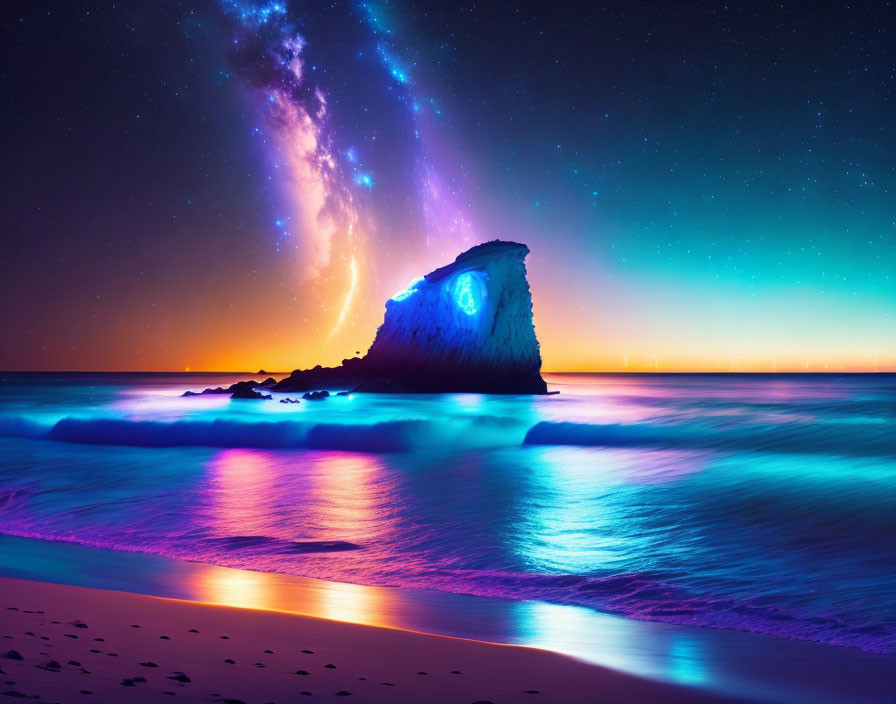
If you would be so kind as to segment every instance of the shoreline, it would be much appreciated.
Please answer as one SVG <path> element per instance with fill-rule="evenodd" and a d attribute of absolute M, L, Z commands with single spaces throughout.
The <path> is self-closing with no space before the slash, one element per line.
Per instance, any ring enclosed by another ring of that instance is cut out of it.
<path fill-rule="evenodd" d="M 575 607 L 397 588 L 371 587 L 276 574 L 252 572 L 148 555 L 0 535 L 0 576 L 174 599 L 217 608 L 231 607 L 388 630 L 513 646 L 529 646 L 621 675 L 675 688 L 686 686 L 691 693 L 709 692 L 750 701 L 803 702 L 885 702 L 896 689 L 896 656 L 872 654 L 855 649 L 746 633 L 632 620 Z"/>
<path fill-rule="evenodd" d="M 596 695 L 602 702 L 721 702 L 738 700 L 636 677 L 542 650 L 342 622 L 283 612 L 246 609 L 2 577 L 0 621 L 3 694 L 50 701 L 145 702 L 176 697 L 175 701 L 279 702 L 349 696 L 368 702 L 565 702 L 592 702 Z"/>

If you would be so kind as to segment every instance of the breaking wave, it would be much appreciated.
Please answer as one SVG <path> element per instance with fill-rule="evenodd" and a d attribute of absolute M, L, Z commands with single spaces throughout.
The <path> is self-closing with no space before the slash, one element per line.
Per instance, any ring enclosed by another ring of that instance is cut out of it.
<path fill-rule="evenodd" d="M 166 422 L 162 421 L 103 418 L 64 418 L 53 424 L 44 424 L 20 417 L 8 416 L 0 419 L 0 436 L 34 438 L 81 444 L 150 447 L 200 446 L 226 448 L 287 449 L 294 448 L 382 453 L 408 451 L 442 447 L 463 447 L 468 448 L 521 445 L 527 427 L 512 419 L 493 416 L 451 417 L 440 420 L 409 419 L 369 423 L 321 423 L 294 421 L 192 420 Z"/>
<path fill-rule="evenodd" d="M 896 457 L 896 424 L 889 422 L 829 422 L 740 425 L 733 427 L 703 423 L 664 424 L 658 423 L 606 424 L 542 421 L 532 425 L 511 418 L 478 415 L 474 418 L 450 416 L 439 419 L 410 419 L 368 423 L 321 423 L 302 421 L 189 420 L 167 421 L 66 417 L 52 424 L 15 416 L 0 417 L 0 436 L 48 439 L 72 443 L 148 447 L 202 446 L 228 448 L 286 449 L 295 448 L 384 453 L 451 447 L 464 448 L 531 445 L 560 445 L 606 447 L 650 447 L 674 449 L 820 454 L 833 454 L 858 457 Z"/>
<path fill-rule="evenodd" d="M 596 424 L 542 421 L 533 426 L 526 434 L 524 445 L 564 445 L 618 447 L 657 447 L 673 449 L 715 450 L 728 451 L 755 451 L 781 453 L 833 454 L 861 457 L 881 457 L 896 456 L 896 423 L 802 423 L 796 422 L 760 425 L 742 425 L 732 428 L 693 424 L 666 425 L 658 424 Z"/>

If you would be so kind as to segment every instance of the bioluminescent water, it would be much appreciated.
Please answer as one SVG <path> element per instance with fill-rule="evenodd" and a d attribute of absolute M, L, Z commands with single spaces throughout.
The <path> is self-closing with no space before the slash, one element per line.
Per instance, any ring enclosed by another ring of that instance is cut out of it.
<path fill-rule="evenodd" d="M 180 398 L 180 392 L 236 381 L 204 375 L 4 374 L 0 402 L 0 532 L 19 536 L 148 553 L 230 567 L 371 585 L 395 586 L 581 606 L 640 619 L 755 632 L 896 653 L 896 379 L 894 375 L 548 375 L 549 386 L 561 394 L 541 397 L 460 395 L 416 396 L 357 394 L 291 404 L 272 401 L 235 401 L 223 396 Z"/>

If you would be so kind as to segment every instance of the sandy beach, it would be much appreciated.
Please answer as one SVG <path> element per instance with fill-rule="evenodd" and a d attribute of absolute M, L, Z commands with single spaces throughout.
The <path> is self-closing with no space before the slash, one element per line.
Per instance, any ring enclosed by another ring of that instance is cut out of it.
<path fill-rule="evenodd" d="M 474 702 L 695 702 L 724 701 L 702 693 L 636 678 L 545 651 L 338 622 L 292 614 L 225 607 L 117 592 L 3 578 L 0 583 L 3 601 L 0 613 L 0 661 L 3 696 L 50 702 L 141 702 L 160 701 L 278 703 L 353 696 L 359 701 L 470 704 Z"/>

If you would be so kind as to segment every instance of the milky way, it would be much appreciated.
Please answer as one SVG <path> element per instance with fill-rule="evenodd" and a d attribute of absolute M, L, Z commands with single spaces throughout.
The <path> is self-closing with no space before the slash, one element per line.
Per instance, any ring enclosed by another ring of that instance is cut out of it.
<path fill-rule="evenodd" d="M 357 45 L 346 44 L 329 61 L 357 63 L 367 52 L 374 61 L 368 61 L 358 80 L 379 85 L 380 114 L 372 116 L 366 103 L 329 100 L 331 82 L 345 83 L 338 72 L 327 71 L 316 63 L 313 38 L 300 29 L 302 14 L 284 2 L 250 3 L 222 0 L 222 11 L 230 22 L 231 43 L 230 62 L 254 103 L 258 124 L 251 133 L 263 146 L 277 213 L 272 213 L 278 251 L 297 251 L 302 294 L 321 307 L 321 326 L 330 328 L 326 340 L 330 341 L 350 319 L 360 292 L 378 290 L 370 282 L 383 262 L 395 268 L 430 266 L 478 241 L 469 216 L 460 201 L 465 175 L 448 157 L 430 117 L 441 112 L 434 98 L 423 98 L 411 68 L 402 62 L 392 44 L 393 31 L 380 10 L 368 2 L 349 7 L 344 22 L 359 21 Z M 397 253 L 390 250 L 398 245 L 406 249 Z"/>

